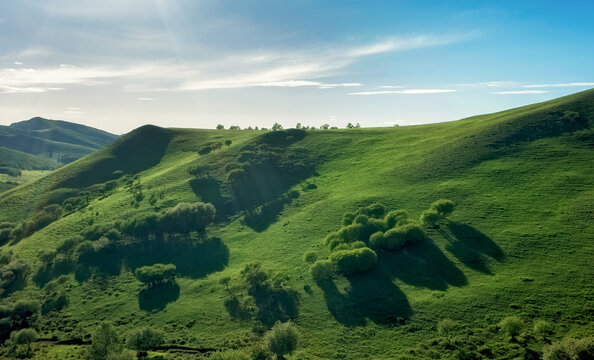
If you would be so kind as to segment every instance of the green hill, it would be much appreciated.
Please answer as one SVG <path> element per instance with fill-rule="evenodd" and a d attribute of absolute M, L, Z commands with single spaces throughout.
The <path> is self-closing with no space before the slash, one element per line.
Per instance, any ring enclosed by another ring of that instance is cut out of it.
<path fill-rule="evenodd" d="M 102 147 L 113 141 L 118 136 L 96 129 L 78 124 L 36 117 L 29 120 L 14 123 L 9 126 L 0 126 L 0 146 L 51 160 L 63 164 L 69 163 Z"/>
<path fill-rule="evenodd" d="M 2 251 L 30 263 L 30 275 L 19 277 L 24 265 L 10 267 L 11 275 L 2 282 L 4 309 L 24 298 L 45 304 L 40 316 L 28 319 L 42 337 L 32 346 L 38 359 L 82 358 L 99 321 L 110 321 L 121 336 L 140 326 L 150 326 L 165 333 L 165 343 L 153 353 L 170 359 L 207 358 L 216 350 L 235 349 L 248 353 L 277 320 L 292 320 L 301 334 L 297 349 L 288 359 L 489 359 L 538 358 L 547 343 L 567 336 L 581 338 L 594 335 L 593 243 L 594 163 L 594 89 L 542 103 L 446 123 L 388 128 L 302 131 L 296 129 L 281 131 L 163 129 L 149 124 L 117 139 L 113 143 L 34 182 L 0 194 L 0 221 L 13 222 L 2 228 L 22 227 L 18 236 L 5 235 Z M 456 209 L 437 227 L 423 227 L 421 234 L 407 236 L 391 250 L 374 244 L 364 232 L 385 222 L 376 219 L 381 209 L 405 209 L 414 222 L 437 199 L 451 199 Z M 345 212 L 367 212 L 354 221 L 362 226 L 344 226 L 340 236 L 361 238 L 367 243 L 341 245 L 343 249 L 370 245 L 377 255 L 377 265 L 350 275 L 346 269 L 313 279 L 304 256 L 335 259 L 351 250 L 330 250 L 323 239 L 341 228 Z M 214 223 L 202 231 L 182 235 L 171 233 L 174 205 L 199 201 L 213 203 L 217 212 Z M 176 265 L 176 281 L 154 286 L 136 280 L 134 270 L 158 263 Z M 524 322 L 518 336 L 507 336 L 501 320 L 512 315 Z M 0 312 L 0 322 L 10 330 L 20 326 L 8 309 Z M 73 252 L 61 243 L 74 235 L 90 241 Z M 61 250 L 54 260 L 41 260 L 39 251 Z M 545 334 L 534 324 L 543 319 L 553 330 Z M 444 325 L 443 318 L 457 321 L 449 333 Z"/>

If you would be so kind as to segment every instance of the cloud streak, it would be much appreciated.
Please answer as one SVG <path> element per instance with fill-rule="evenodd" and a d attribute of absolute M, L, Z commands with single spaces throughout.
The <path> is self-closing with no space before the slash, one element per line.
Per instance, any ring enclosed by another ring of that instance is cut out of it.
<path fill-rule="evenodd" d="M 394 90 L 376 91 L 354 92 L 347 94 L 350 95 L 374 95 L 395 94 L 430 94 L 449 93 L 453 93 L 457 91 L 453 89 L 407 89 L 405 90 Z"/>
<path fill-rule="evenodd" d="M 538 90 L 519 90 L 515 91 L 507 91 L 491 92 L 491 94 L 504 95 L 526 94 L 541 94 L 548 93 L 548 91 Z"/>
<path fill-rule="evenodd" d="M 527 88 L 537 88 L 558 87 L 581 87 L 594 86 L 594 82 L 576 82 L 572 83 L 568 83 L 548 84 L 541 84 L 525 85 L 522 87 Z"/>

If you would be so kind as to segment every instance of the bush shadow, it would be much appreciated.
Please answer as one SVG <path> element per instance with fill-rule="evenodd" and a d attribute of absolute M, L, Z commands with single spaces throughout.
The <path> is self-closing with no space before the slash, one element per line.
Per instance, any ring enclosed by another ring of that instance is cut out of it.
<path fill-rule="evenodd" d="M 277 221 L 279 215 L 284 208 L 284 206 L 291 203 L 293 199 L 299 197 L 299 192 L 295 191 L 291 191 L 287 194 L 283 195 L 278 198 L 267 203 L 258 208 L 247 211 L 244 218 L 244 223 L 254 231 L 261 232 L 265 230 L 272 224 Z"/>
<path fill-rule="evenodd" d="M 231 199 L 223 196 L 221 190 L 221 186 L 220 182 L 213 178 L 209 177 L 198 177 L 200 178 L 191 179 L 189 183 L 192 190 L 203 202 L 208 202 L 214 205 L 217 210 L 216 217 L 219 220 L 224 220 L 226 217 L 234 212 Z"/>
<path fill-rule="evenodd" d="M 408 245 L 396 252 L 386 251 L 378 253 L 378 265 L 385 270 L 393 277 L 397 278 L 407 284 L 415 286 L 425 287 L 432 290 L 439 290 L 443 291 L 447 289 L 448 285 L 455 286 L 463 286 L 467 284 L 467 280 L 464 274 L 445 255 L 431 240 L 426 238 L 419 243 Z"/>
<path fill-rule="evenodd" d="M 273 288 L 269 286 L 262 286 L 250 290 L 249 293 L 253 298 L 256 306 L 256 318 L 266 326 L 271 327 L 277 321 L 283 322 L 296 319 L 298 315 L 299 296 L 297 291 L 291 289 L 277 288 Z"/>
<path fill-rule="evenodd" d="M 144 311 L 163 310 L 168 303 L 174 302 L 179 298 L 180 292 L 180 288 L 178 284 L 174 282 L 170 282 L 157 286 L 143 289 L 139 292 L 138 299 L 139 308 Z"/>
<path fill-rule="evenodd" d="M 369 272 L 349 277 L 351 287 L 344 293 L 340 292 L 332 280 L 324 280 L 317 283 L 323 291 L 326 303 L 330 312 L 337 321 L 346 326 L 358 326 L 365 325 L 367 319 L 377 324 L 391 325 L 402 324 L 412 315 L 412 310 L 405 295 L 392 281 L 390 277 L 384 270 L 377 268 Z"/>
<path fill-rule="evenodd" d="M 439 231 L 449 242 L 447 249 L 449 251 L 466 266 L 474 270 L 487 274 L 492 275 L 492 273 L 488 267 L 486 256 L 490 257 L 498 261 L 502 261 L 505 256 L 503 251 L 494 241 L 478 230 L 468 225 L 454 222 L 447 223 L 447 231 Z"/>

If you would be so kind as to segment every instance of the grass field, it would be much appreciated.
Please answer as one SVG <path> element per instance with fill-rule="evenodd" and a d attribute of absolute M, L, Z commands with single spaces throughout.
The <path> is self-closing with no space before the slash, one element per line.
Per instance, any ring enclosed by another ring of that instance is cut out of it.
<path fill-rule="evenodd" d="M 231 204 L 223 216 L 207 229 L 208 241 L 195 238 L 190 244 L 130 244 L 86 262 L 80 259 L 77 268 L 43 270 L 36 256 L 41 249 L 53 249 L 69 236 L 81 234 L 93 224 L 108 224 L 138 215 L 158 212 L 185 201 L 233 199 L 225 180 L 225 164 L 234 163 L 245 147 L 260 142 L 263 131 L 140 128 L 98 151 L 33 182 L 0 194 L 0 221 L 18 222 L 31 217 L 46 204 L 59 203 L 84 191 L 90 194 L 88 203 L 20 241 L 9 241 L 1 248 L 32 264 L 28 285 L 0 300 L 8 304 L 20 298 L 43 298 L 43 285 L 62 274 L 67 274 L 68 307 L 40 318 L 36 324 L 42 339 L 33 345 L 36 359 L 80 358 L 93 330 L 101 320 L 111 321 L 122 335 L 135 326 L 150 325 L 165 332 L 167 347 L 162 352 L 168 359 L 209 357 L 199 349 L 246 349 L 261 339 L 263 325 L 254 318 L 232 317 L 225 305 L 230 295 L 220 279 L 231 277 L 231 289 L 241 297 L 248 296 L 239 272 L 249 263 L 260 262 L 264 268 L 288 275 L 290 287 L 300 292 L 296 314 L 292 317 L 301 334 L 297 351 L 289 359 L 517 358 L 540 353 L 547 342 L 532 337 L 530 328 L 538 318 L 554 323 L 553 341 L 568 335 L 580 338 L 594 335 L 594 264 L 594 175 L 594 91 L 590 90 L 544 103 L 447 123 L 387 128 L 308 131 L 304 138 L 283 146 L 283 156 L 305 155 L 313 173 L 287 180 L 274 192 L 270 212 L 255 212 L 246 218 L 241 206 Z M 406 209 L 415 220 L 434 201 L 442 197 L 454 201 L 457 209 L 439 229 L 424 229 L 427 241 L 393 252 L 379 252 L 378 266 L 369 272 L 347 277 L 337 275 L 330 283 L 317 285 L 301 255 L 314 250 L 321 259 L 331 254 L 323 243 L 324 236 L 340 227 L 343 213 L 377 202 L 388 209 Z M 159 262 L 176 264 L 180 275 L 175 284 L 155 291 L 145 289 L 129 270 Z M 122 181 L 110 192 L 99 189 L 117 170 L 138 176 L 142 196 L 138 197 Z M 510 341 L 497 328 L 498 321 L 516 314 L 526 323 L 521 341 Z M 202 187 L 191 172 L 197 167 L 208 167 L 211 175 L 223 185 L 212 191 Z M 436 324 L 447 317 L 460 324 L 449 340 L 437 334 Z M 233 142 L 203 156 L 196 153 L 208 143 L 229 141 Z M 568 118 L 567 111 L 579 114 Z"/>

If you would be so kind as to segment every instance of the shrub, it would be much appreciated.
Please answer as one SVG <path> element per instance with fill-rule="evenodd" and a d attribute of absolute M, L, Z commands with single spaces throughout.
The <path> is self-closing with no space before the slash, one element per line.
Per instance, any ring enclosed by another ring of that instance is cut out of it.
<path fill-rule="evenodd" d="M 355 224 L 359 224 L 364 225 L 368 223 L 369 219 L 369 218 L 367 215 L 361 214 L 359 215 L 358 215 L 354 218 L 354 222 Z"/>
<path fill-rule="evenodd" d="M 212 360 L 250 360 L 250 358 L 247 354 L 242 351 L 238 350 L 228 350 L 224 351 L 218 351 L 213 354 L 210 358 Z"/>
<path fill-rule="evenodd" d="M 38 334 L 34 329 L 26 328 L 27 329 L 22 329 L 18 331 L 11 333 L 10 337 L 14 344 L 19 345 L 27 345 L 27 353 L 31 352 L 31 348 L 30 344 L 38 339 Z"/>
<path fill-rule="evenodd" d="M 391 211 L 384 217 L 384 221 L 387 229 L 390 229 L 396 226 L 400 226 L 405 224 L 408 222 L 409 216 L 408 212 L 404 210 L 393 210 L 395 211 Z"/>
<path fill-rule="evenodd" d="M 113 240 L 117 240 L 121 239 L 122 235 L 120 231 L 119 230 L 115 228 L 112 228 L 106 232 L 105 235 L 108 239 Z"/>
<path fill-rule="evenodd" d="M 91 253 L 95 251 L 94 245 L 93 242 L 87 240 L 82 242 L 77 246 L 76 251 L 78 257 L 84 256 Z"/>
<path fill-rule="evenodd" d="M 534 323 L 533 330 L 534 334 L 544 339 L 548 336 L 553 334 L 554 330 L 553 324 L 550 323 L 544 320 L 538 320 Z"/>
<path fill-rule="evenodd" d="M 498 323 L 499 328 L 508 336 L 513 340 L 514 340 L 516 336 L 520 334 L 520 333 L 524 327 L 524 323 L 519 317 L 515 316 L 511 316 L 505 318 Z"/>
<path fill-rule="evenodd" d="M 140 355 L 145 352 L 156 348 L 160 346 L 164 343 L 164 334 L 157 330 L 153 329 L 149 327 L 145 327 L 140 329 L 133 331 L 128 335 L 126 342 L 127 347 L 138 351 Z"/>
<path fill-rule="evenodd" d="M 314 263 L 317 259 L 317 253 L 313 251 L 309 251 L 305 253 L 304 252 L 303 259 L 304 261 L 310 264 Z"/>
<path fill-rule="evenodd" d="M 3 290 L 7 290 L 13 286 L 26 281 L 26 278 L 30 271 L 30 266 L 26 261 L 18 259 L 20 260 L 11 261 L 9 264 L 3 266 L 0 268 L 1 276 L 0 286 Z M 0 295 L 1 293 L 4 291 L 0 291 Z"/>
<path fill-rule="evenodd" d="M 40 311 L 41 307 L 40 302 L 35 300 L 19 300 L 14 303 L 12 308 L 11 315 L 14 325 L 15 324 L 19 327 L 25 327 L 32 324 Z"/>
<path fill-rule="evenodd" d="M 135 277 L 140 281 L 146 284 L 150 287 L 160 285 L 167 282 L 171 282 L 175 281 L 175 277 L 177 274 L 176 266 L 172 264 L 155 264 L 151 266 L 144 266 L 136 269 L 134 273 Z"/>
<path fill-rule="evenodd" d="M 253 346 L 252 347 L 250 351 L 251 359 L 254 360 L 268 360 L 270 357 L 270 353 L 266 347 L 261 344 L 257 344 Z"/>
<path fill-rule="evenodd" d="M 223 143 L 227 146 L 230 146 L 232 144 L 232 140 L 227 140 Z"/>
<path fill-rule="evenodd" d="M 448 339 L 451 334 L 457 327 L 457 322 L 450 319 L 443 319 L 438 322 L 437 327 L 438 332 L 441 336 L 445 336 Z"/>
<path fill-rule="evenodd" d="M 361 248 L 350 250 L 342 250 L 333 252 L 330 257 L 330 261 L 334 264 L 344 273 L 348 275 L 367 271 L 376 265 L 377 261 L 377 256 L 374 251 L 366 247 Z"/>
<path fill-rule="evenodd" d="M 594 336 L 582 339 L 566 338 L 558 342 L 554 342 L 549 346 L 544 349 L 543 356 L 543 360 L 585 360 L 594 358 Z"/>
<path fill-rule="evenodd" d="M 444 199 L 440 199 L 432 203 L 430 208 L 433 209 L 439 213 L 444 218 L 445 218 L 453 212 L 455 208 L 455 204 L 450 200 Z"/>
<path fill-rule="evenodd" d="M 370 239 L 370 243 L 375 247 L 391 250 L 396 250 L 407 244 L 419 242 L 424 239 L 424 234 L 418 225 L 409 222 L 408 224 L 391 229 L 385 232 L 382 236 L 373 234 L 375 237 L 373 243 Z"/>
<path fill-rule="evenodd" d="M 77 246 L 83 239 L 79 236 L 74 236 L 76 237 L 70 237 L 65 240 L 56 248 L 57 252 L 64 255 L 69 259 L 72 255 Z"/>
<path fill-rule="evenodd" d="M 360 210 L 356 213 L 365 215 L 369 217 L 378 219 L 383 217 L 385 213 L 386 210 L 384 206 L 380 204 L 373 204 L 368 206 L 367 206 L 360 209 Z"/>
<path fill-rule="evenodd" d="M 277 322 L 266 335 L 264 339 L 269 351 L 277 355 L 277 358 L 282 358 L 284 355 L 292 353 L 296 349 L 299 335 L 297 330 L 291 321 L 284 323 Z"/>
<path fill-rule="evenodd" d="M 386 247 L 386 243 L 387 239 L 382 231 L 375 232 L 377 233 L 372 234 L 369 240 L 369 245 L 374 248 L 382 248 Z"/>
<path fill-rule="evenodd" d="M 53 263 L 57 254 L 58 253 L 54 250 L 50 250 L 46 249 L 44 250 L 40 250 L 38 253 L 38 258 L 44 268 Z"/>
<path fill-rule="evenodd" d="M 436 210 L 432 208 L 422 212 L 420 219 L 421 224 L 422 224 L 427 227 L 437 227 L 442 220 L 443 218 L 442 214 L 440 213 Z"/>
<path fill-rule="evenodd" d="M 324 239 L 324 244 L 331 250 L 332 250 L 338 245 L 344 243 L 343 239 L 342 239 L 338 233 L 339 232 L 332 232 L 327 235 Z"/>
<path fill-rule="evenodd" d="M 344 213 L 342 219 L 342 225 L 344 226 L 351 225 L 356 215 L 353 213 Z"/>
<path fill-rule="evenodd" d="M 166 212 L 161 219 L 161 228 L 164 232 L 171 233 L 187 234 L 193 231 L 203 232 L 206 226 L 213 222 L 216 212 L 215 207 L 210 203 L 197 202 L 195 203 L 179 203 L 174 207 Z"/>
<path fill-rule="evenodd" d="M 334 265 L 330 261 L 326 260 L 319 260 L 314 263 L 310 270 L 313 279 L 317 282 L 325 281 L 331 279 L 335 269 Z"/>
<path fill-rule="evenodd" d="M 367 247 L 367 244 L 361 241 L 355 241 L 357 242 L 347 243 L 342 243 L 336 246 L 333 250 L 333 251 L 344 250 L 349 250 Z"/>
<path fill-rule="evenodd" d="M 247 183 L 249 178 L 247 173 L 245 170 L 241 169 L 233 169 L 227 173 L 227 180 L 230 185 L 233 189 L 235 191 L 237 191 L 241 189 L 243 185 Z"/>
<path fill-rule="evenodd" d="M 362 239 L 363 236 L 364 226 L 360 224 L 353 223 L 352 225 L 347 226 L 343 227 L 338 231 L 338 235 L 343 241 L 348 243 L 361 240 L 368 240 L 366 239 Z"/>

